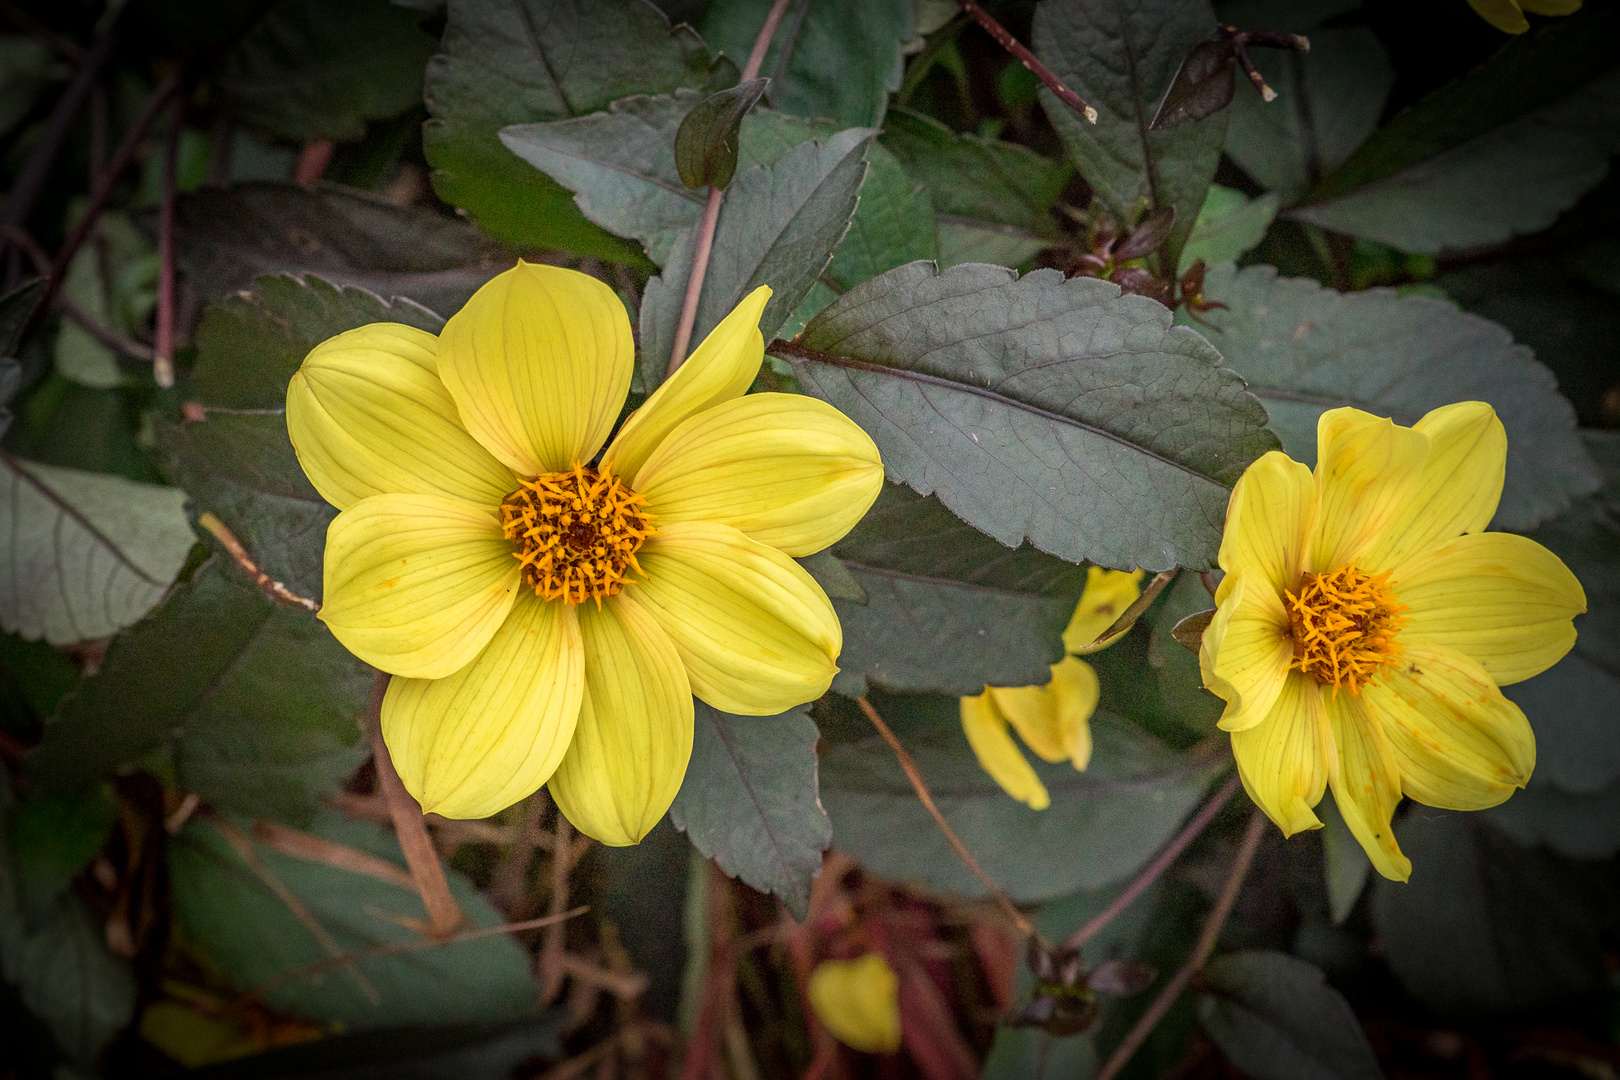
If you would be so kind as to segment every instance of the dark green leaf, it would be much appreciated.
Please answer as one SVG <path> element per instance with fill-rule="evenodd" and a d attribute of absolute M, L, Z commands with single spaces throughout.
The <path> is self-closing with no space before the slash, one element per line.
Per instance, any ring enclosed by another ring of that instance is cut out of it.
<path fill-rule="evenodd" d="M 1371 874 L 1371 862 L 1337 808 L 1334 795 L 1329 794 L 1317 805 L 1317 813 L 1325 825 L 1322 833 L 1325 867 L 1325 881 L 1330 918 L 1334 924 L 1342 923 L 1352 912 Z"/>
<path fill-rule="evenodd" d="M 1036 547 L 1070 560 L 1122 567 L 1208 566 L 1213 562 L 1230 487 L 1250 461 L 1275 445 L 1262 426 L 1262 409 L 1202 337 L 1171 326 L 1165 307 L 1104 282 L 1040 270 L 1019 279 L 1009 270 L 973 264 L 938 273 L 929 263 L 913 263 L 853 289 L 815 318 L 793 345 L 777 342 L 770 351 L 791 362 L 804 389 L 840 408 L 877 440 L 889 475 L 939 499 L 970 524 L 1011 547 L 1028 537 Z"/>
<path fill-rule="evenodd" d="M 1507 802 L 1486 812 L 1487 820 L 1520 844 L 1528 847 L 1541 845 L 1569 858 L 1588 860 L 1605 859 L 1620 851 L 1620 779 L 1611 780 L 1607 785 L 1591 791 L 1567 791 L 1538 774 L 1524 791 L 1515 793 Z M 1604 704 L 1612 703 L 1619 689 L 1611 686 Z M 1606 712 L 1589 713 L 1589 722 L 1601 716 L 1607 719 Z"/>
<path fill-rule="evenodd" d="M 699 701 L 693 750 L 683 786 L 670 811 L 671 819 L 703 854 L 713 858 L 723 870 L 764 892 L 776 892 L 798 920 L 806 917 L 813 877 L 818 873 L 833 831 L 818 797 L 816 746 L 818 731 L 802 707 L 774 717 L 739 716 L 721 712 Z"/>
<path fill-rule="evenodd" d="M 100 784 L 78 795 L 45 795 L 18 803 L 12 810 L 9 821 L 11 854 L 18 879 L 17 899 L 28 928 L 36 927 L 66 890 L 71 881 L 101 849 L 117 814 L 117 801 L 109 787 Z"/>
<path fill-rule="evenodd" d="M 1077 167 L 1117 226 L 1133 225 L 1143 199 L 1148 210 L 1175 208 L 1178 222 L 1168 244 L 1169 261 L 1176 263 L 1218 162 L 1227 124 L 1225 111 L 1166 130 L 1147 130 L 1185 57 L 1197 45 L 1214 34 L 1216 22 L 1207 0 L 1044 0 L 1036 9 L 1033 31 L 1035 50 L 1056 75 L 1098 111 L 1098 123 L 1089 124 L 1044 88 L 1040 100 Z"/>
<path fill-rule="evenodd" d="M 1494 524 L 1500 528 L 1527 529 L 1555 515 L 1598 485 L 1597 471 L 1576 435 L 1573 410 L 1557 392 L 1551 374 L 1499 326 L 1426 296 L 1401 296 L 1388 288 L 1341 295 L 1307 279 L 1279 278 L 1270 266 L 1239 271 L 1227 265 L 1210 270 L 1204 294 L 1229 306 L 1199 316 L 1220 331 L 1215 337 L 1227 362 L 1247 380 L 1251 391 L 1263 401 L 1285 450 L 1295 459 L 1314 465 L 1317 418 L 1325 409 L 1350 405 L 1411 425 L 1429 410 L 1460 400 L 1483 400 L 1495 406 L 1509 438 L 1506 487 Z"/>
<path fill-rule="evenodd" d="M 189 1080 L 444 1080 L 507 1080 L 536 1058 L 560 1058 L 559 1029 L 564 1020 L 555 1013 L 537 1018 L 503 1022 L 474 1022 L 450 1025 L 426 1024 L 326 1036 L 310 1044 L 276 1049 L 185 1073 Z"/>
<path fill-rule="evenodd" d="M 1260 243 L 1276 215 L 1278 206 L 1277 196 L 1271 193 L 1252 199 L 1235 190 L 1212 184 L 1209 188 L 1203 207 L 1182 251 L 1178 273 L 1187 273 L 1195 260 L 1201 259 L 1209 266 L 1235 260 Z"/>
<path fill-rule="evenodd" d="M 1235 50 L 1229 41 L 1223 39 L 1199 43 L 1187 54 L 1150 124 L 1150 130 L 1166 130 L 1188 121 L 1203 119 L 1227 107 L 1232 101 L 1235 88 L 1233 69 Z"/>
<path fill-rule="evenodd" d="M 20 387 L 22 372 L 21 366 L 15 358 L 8 356 L 0 356 L 0 438 L 6 434 L 13 418 L 9 405 Z"/>
<path fill-rule="evenodd" d="M 34 278 L 22 283 L 0 297 L 0 356 L 12 356 L 21 343 L 21 335 L 45 287 L 44 278 Z M 9 395 L 0 393 L 0 404 L 9 399 Z"/>
<path fill-rule="evenodd" d="M 744 117 L 763 93 L 770 80 L 757 78 L 710 96 L 693 108 L 682 121 L 677 131 L 674 147 L 675 162 L 681 179 L 688 189 L 726 188 L 737 168 L 741 125 Z"/>
<path fill-rule="evenodd" d="M 1326 982 L 1320 969 L 1293 956 L 1271 951 L 1250 951 L 1221 956 L 1203 968 L 1207 986 L 1198 1006 L 1205 1029 L 1234 1066 L 1255 1080 L 1382 1080 L 1382 1071 L 1346 1000 Z"/>
<path fill-rule="evenodd" d="M 441 52 L 428 67 L 425 96 L 431 117 L 424 130 L 424 148 L 439 197 L 471 214 L 486 233 L 504 241 L 632 262 L 640 260 L 636 247 L 585 222 L 564 189 L 502 147 L 496 133 L 509 125 L 558 120 L 606 109 L 611 101 L 637 94 L 671 92 L 678 88 L 713 89 L 736 79 L 730 64 L 712 68 L 709 50 L 688 26 L 674 28 L 652 4 L 633 0 L 453 0 Z"/>

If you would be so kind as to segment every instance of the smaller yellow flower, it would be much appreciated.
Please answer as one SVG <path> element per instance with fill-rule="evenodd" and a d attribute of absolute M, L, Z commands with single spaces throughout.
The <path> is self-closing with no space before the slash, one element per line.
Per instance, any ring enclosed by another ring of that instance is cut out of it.
<path fill-rule="evenodd" d="M 1530 28 L 1524 12 L 1547 16 L 1562 16 L 1572 14 L 1580 9 L 1583 0 L 1467 0 L 1473 9 L 1483 18 L 1498 29 L 1511 34 L 1523 34 Z"/>
<path fill-rule="evenodd" d="M 1123 572 L 1091 567 L 1083 594 L 1062 637 L 1068 655 L 1051 667 L 1051 681 L 1043 686 L 987 687 L 981 695 L 959 699 L 963 729 L 980 763 L 1007 794 L 1039 811 L 1051 805 L 1048 792 L 1009 734 L 1009 724 L 1036 754 L 1048 762 L 1071 761 L 1077 770 L 1086 770 L 1093 747 L 1088 723 L 1099 701 L 1100 686 L 1093 668 L 1077 656 L 1096 652 L 1114 643 L 1121 634 L 1100 642 L 1096 640 L 1139 596 L 1143 571 Z"/>
<path fill-rule="evenodd" d="M 899 1049 L 902 1035 L 898 999 L 898 977 L 884 957 L 875 951 L 853 960 L 832 960 L 821 963 L 812 972 L 808 987 L 808 996 L 818 1018 L 837 1039 L 854 1049 L 870 1053 L 892 1053 Z"/>

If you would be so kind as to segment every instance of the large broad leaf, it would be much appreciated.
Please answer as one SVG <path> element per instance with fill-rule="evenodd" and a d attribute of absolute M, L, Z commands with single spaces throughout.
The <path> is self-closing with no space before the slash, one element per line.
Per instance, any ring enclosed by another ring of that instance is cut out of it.
<path fill-rule="evenodd" d="M 867 169 L 866 153 L 873 130 L 854 128 L 795 145 L 768 165 L 758 165 L 736 175 L 722 204 L 690 344 L 694 348 L 744 296 L 760 285 L 769 285 L 774 291 L 759 324 L 768 341 L 810 291 L 850 227 Z M 684 230 L 671 249 L 664 273 L 647 284 L 640 319 L 643 381 L 649 389 L 658 383 L 669 361 L 696 247 L 698 226 Z"/>
<path fill-rule="evenodd" d="M 316 1021 L 355 1030 L 401 1024 L 500 1020 L 534 1013 L 539 992 L 526 949 L 502 933 L 450 945 L 427 942 L 397 919 L 423 919 L 422 901 L 415 891 L 398 883 L 287 856 L 246 839 L 246 826 L 236 826 L 259 866 L 250 865 L 215 821 L 194 820 L 170 846 L 171 886 L 176 915 L 186 935 L 244 992 L 278 980 L 261 992 L 267 1003 Z M 390 862 L 406 875 L 396 840 L 373 825 L 345 820 L 329 810 L 313 826 L 314 835 Z M 331 958 L 331 954 L 262 876 L 266 872 L 291 893 L 343 954 L 390 945 L 428 945 L 292 977 L 293 973 Z M 448 874 L 452 893 L 473 927 L 500 925 L 501 917 L 465 879 L 453 871 Z"/>
<path fill-rule="evenodd" d="M 37 927 L 66 892 L 72 880 L 101 851 L 117 815 L 118 803 L 110 785 L 99 785 L 79 794 L 32 797 L 15 805 L 6 826 L 17 884 L 17 897 L 26 928 Z"/>
<path fill-rule="evenodd" d="M 703 89 L 732 69 L 727 65 L 712 75 L 709 50 L 689 27 L 672 28 L 659 10 L 643 0 L 455 0 L 450 6 L 441 54 L 428 66 L 425 96 L 432 117 L 424 129 L 424 151 L 434 170 L 434 188 L 443 200 L 471 214 L 486 232 L 504 241 L 627 261 L 640 261 L 636 247 L 585 222 L 567 191 L 511 154 L 496 137 L 508 125 L 558 120 L 605 109 L 614 100 L 640 93 L 666 93 L 678 88 Z"/>
<path fill-rule="evenodd" d="M 739 716 L 721 712 L 700 701 L 696 703 L 696 729 L 692 755 L 682 787 L 670 811 L 671 819 L 703 854 L 713 858 L 723 870 L 764 892 L 775 892 L 801 921 L 808 910 L 812 879 L 820 870 L 822 854 L 831 841 L 832 829 L 818 797 L 816 745 L 819 733 L 803 707 L 775 716 Z"/>
<path fill-rule="evenodd" d="M 896 106 L 886 117 L 881 144 L 898 157 L 908 176 L 924 185 L 937 213 L 941 267 L 949 267 L 964 262 L 984 262 L 1017 267 L 1061 237 L 1049 212 L 1074 173 L 1072 168 L 1015 143 L 955 132 L 940 122 L 915 111 Z"/>
<path fill-rule="evenodd" d="M 1279 278 L 1271 267 L 1256 267 L 1240 271 L 1225 265 L 1209 272 L 1205 294 L 1229 307 L 1200 315 L 1219 332 L 1214 335 L 1227 362 L 1247 380 L 1251 391 L 1263 401 L 1285 450 L 1296 459 L 1314 465 L 1317 418 L 1325 409 L 1350 405 L 1411 425 L 1429 410 L 1463 399 L 1492 403 L 1507 429 L 1509 444 L 1506 486 L 1494 525 L 1524 530 L 1559 513 L 1599 484 L 1596 469 L 1575 433 L 1574 410 L 1556 390 L 1552 375 L 1501 327 L 1432 297 L 1400 295 L 1385 288 L 1341 295 L 1308 279 Z"/>
<path fill-rule="evenodd" d="M 1030 759 L 1051 797 L 1050 807 L 1038 812 L 1010 798 L 980 766 L 962 731 L 957 697 L 873 695 L 872 701 L 919 766 L 942 813 L 991 877 L 1016 901 L 1034 901 L 1121 881 L 1139 868 L 1179 825 L 1204 792 L 1213 767 L 1180 756 L 1115 716 L 1100 711 L 1090 719 L 1095 749 L 1087 772 Z M 973 896 L 985 893 L 932 821 L 894 757 L 876 733 L 856 726 L 823 751 L 821 797 L 833 824 L 833 844 L 884 877 L 918 882 L 931 889 Z"/>
<path fill-rule="evenodd" d="M 1598 989 L 1604 982 L 1600 928 L 1607 915 L 1599 894 L 1583 870 L 1544 852 L 1520 850 L 1475 816 L 1425 809 L 1409 814 L 1396 827 L 1396 837 L 1415 868 L 1409 884 L 1378 880 L 1372 912 L 1391 967 L 1410 993 L 1435 1011 L 1448 1015 L 1494 1013 L 1538 1007 Z"/>
<path fill-rule="evenodd" d="M 327 184 L 311 190 L 291 183 L 251 182 L 223 188 L 205 187 L 179 198 L 176 219 L 180 256 L 189 280 L 216 301 L 251 286 L 260 275 L 310 271 L 337 285 L 356 285 L 385 296 L 405 295 L 444 315 L 453 314 L 485 280 L 511 263 L 511 257 L 464 221 L 418 207 L 398 207 L 370 193 Z"/>
<path fill-rule="evenodd" d="M 831 118 L 844 126 L 877 126 L 883 121 L 889 94 L 900 87 L 903 71 L 902 45 L 915 36 L 915 0 L 862 0 L 856 4 L 836 0 L 806 0 L 790 10 L 775 34 L 759 72 L 773 80 L 767 93 L 772 107 L 802 116 Z M 773 0 L 714 0 L 704 13 L 698 25 L 708 43 L 740 62 L 748 56 Z"/>
<path fill-rule="evenodd" d="M 1229 489 L 1249 462 L 1276 444 L 1262 426 L 1264 411 L 1203 337 L 1172 325 L 1168 309 L 1140 296 L 1122 296 L 1114 284 L 1041 270 L 1019 279 L 1013 271 L 974 263 L 943 271 L 915 262 L 851 290 L 813 320 L 794 344 L 775 342 L 769 350 L 790 362 L 805 390 L 832 403 L 866 429 L 878 444 L 889 476 L 939 500 L 970 524 L 1011 547 L 1028 537 L 1036 547 L 1070 560 L 1122 567 L 1209 566 L 1215 560 Z"/>
<path fill-rule="evenodd" d="M 1271 951 L 1250 951 L 1221 956 L 1204 968 L 1199 1013 L 1205 1028 L 1232 1064 L 1255 1080 L 1382 1080 L 1382 1071 L 1346 1000 L 1326 983 L 1322 970 L 1293 956 Z"/>
<path fill-rule="evenodd" d="M 1293 217 L 1409 251 L 1434 252 L 1491 244 L 1545 228 L 1607 175 L 1609 158 L 1620 146 L 1620 74 L 1611 69 L 1620 12 L 1596 6 L 1517 41 L 1487 65 L 1402 114 L 1306 196 Z"/>
<path fill-rule="evenodd" d="M 153 615 L 114 640 L 99 671 L 65 701 L 30 761 L 31 771 L 46 791 L 82 789 L 166 740 L 174 740 L 181 786 L 219 807 L 298 820 L 310 818 L 325 797 L 335 792 L 365 757 L 358 726 L 372 681 L 371 671 L 339 645 L 322 624 L 301 608 L 272 602 L 234 567 L 215 558 L 178 589 Z"/>
<path fill-rule="evenodd" d="M 1092 125 L 1044 88 L 1041 103 L 1074 161 L 1102 205 L 1120 226 L 1134 223 L 1141 199 L 1150 211 L 1174 207 L 1177 218 L 1166 245 L 1172 265 L 1195 220 L 1219 159 L 1227 124 L 1226 112 L 1163 130 L 1148 129 L 1187 52 L 1216 32 L 1215 20 L 1207 0 L 1043 0 L 1036 8 L 1033 33 L 1036 52 L 1060 79 L 1098 111 L 1098 122 Z"/>
<path fill-rule="evenodd" d="M 1235 25 L 1309 34 L 1310 51 L 1252 49 L 1251 58 L 1279 97 L 1268 103 L 1241 79 L 1232 103 L 1224 151 L 1264 187 L 1276 193 L 1284 203 L 1293 203 L 1346 160 L 1374 132 L 1395 79 L 1387 53 L 1371 31 L 1363 27 L 1321 29 L 1319 23 L 1353 5 L 1340 0 L 1244 0 L 1222 6 L 1221 20 Z"/>
<path fill-rule="evenodd" d="M 59 644 L 105 637 L 140 619 L 160 601 L 195 542 L 182 510 L 183 494 L 175 489 L 133 482 L 116 476 L 43 465 L 0 454 L 0 624 L 5 630 Z"/>

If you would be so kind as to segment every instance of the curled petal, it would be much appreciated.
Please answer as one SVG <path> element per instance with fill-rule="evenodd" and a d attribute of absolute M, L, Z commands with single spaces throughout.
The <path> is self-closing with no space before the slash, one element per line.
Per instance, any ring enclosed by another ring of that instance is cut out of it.
<path fill-rule="evenodd" d="M 1051 804 L 1048 792 L 1010 734 L 1007 720 L 1001 714 L 987 687 L 982 695 L 960 698 L 960 714 L 964 732 L 980 765 L 1008 795 L 1036 810 L 1044 810 Z"/>
<path fill-rule="evenodd" d="M 1286 682 L 1293 650 L 1288 618 L 1280 600 L 1264 582 L 1252 588 L 1248 576 L 1230 573 L 1222 582 L 1218 607 L 1201 640 L 1200 667 L 1205 687 L 1227 702 L 1218 726 L 1229 731 L 1239 731 L 1256 725 L 1268 716 Z"/>
<path fill-rule="evenodd" d="M 1317 486 L 1310 469 L 1278 451 L 1271 451 L 1249 466 L 1239 481 L 1229 502 L 1218 564 L 1229 574 L 1242 573 L 1258 586 L 1262 583 L 1277 597 L 1285 590 L 1297 588 L 1317 514 Z"/>
<path fill-rule="evenodd" d="M 988 691 L 999 711 L 1012 725 L 1030 748 L 1048 762 L 1071 761 L 1077 769 L 1084 770 L 1089 762 L 1092 746 L 1089 719 L 1095 711 L 1100 695 L 1100 684 L 1094 669 L 1084 661 L 1074 657 L 1067 657 L 1051 667 L 1052 680 L 1046 685 L 1009 688 L 991 687 Z"/>

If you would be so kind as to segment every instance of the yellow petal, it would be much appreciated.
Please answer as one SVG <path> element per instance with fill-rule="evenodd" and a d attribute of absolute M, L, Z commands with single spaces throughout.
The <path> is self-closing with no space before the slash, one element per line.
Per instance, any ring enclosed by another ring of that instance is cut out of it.
<path fill-rule="evenodd" d="M 1400 849 L 1392 830 L 1392 817 L 1401 796 L 1399 766 L 1377 714 L 1367 705 L 1365 696 L 1358 699 L 1345 692 L 1335 694 L 1325 690 L 1320 695 L 1327 712 L 1332 735 L 1334 762 L 1329 778 L 1338 810 L 1375 867 L 1386 879 L 1405 881 L 1410 877 L 1411 865 Z"/>
<path fill-rule="evenodd" d="M 324 568 L 324 601 L 319 614 L 340 642 L 359 658 L 389 673 L 413 678 L 438 679 L 461 669 L 483 650 L 510 612 L 519 587 L 519 566 L 491 510 L 440 495 L 373 495 L 339 514 L 328 529 Z"/>
<path fill-rule="evenodd" d="M 1429 412 L 1412 429 L 1430 437 L 1430 451 L 1404 508 L 1370 547 L 1364 557 L 1368 566 L 1387 569 L 1459 535 L 1481 532 L 1494 516 L 1503 488 L 1507 446 L 1506 432 L 1491 406 L 1482 402 L 1461 402 Z"/>
<path fill-rule="evenodd" d="M 521 800 L 544 785 L 560 763 L 573 737 L 584 690 L 584 657 L 574 609 L 525 592 L 484 650 L 460 671 L 441 679 L 392 678 L 380 713 L 384 738 L 404 785 L 427 811 L 453 818 L 485 818 Z"/>
<path fill-rule="evenodd" d="M 523 262 L 486 283 L 446 325 L 440 337 L 438 358 L 440 375 L 457 405 L 464 426 L 490 453 L 522 476 L 562 470 L 591 459 L 612 429 L 628 392 L 633 366 L 633 345 L 628 317 L 621 301 L 606 284 L 577 271 Z"/>
<path fill-rule="evenodd" d="M 1089 721 L 1096 708 L 1100 694 L 1100 684 L 1093 668 L 1076 657 L 1066 657 L 1051 668 L 1052 681 L 1042 686 L 1010 687 L 991 687 L 988 692 L 1000 712 L 1013 726 L 1028 746 L 1047 762 L 1071 761 L 1081 771 L 1088 765 L 1092 746 Z"/>
<path fill-rule="evenodd" d="M 1253 801 L 1288 836 L 1323 826 L 1311 809 L 1321 800 L 1327 781 L 1329 768 L 1326 725 L 1321 694 L 1315 682 L 1297 673 L 1289 678 L 1271 710 L 1260 723 L 1232 734 L 1232 748 L 1243 784 Z"/>
<path fill-rule="evenodd" d="M 1530 28 L 1521 10 L 1521 5 L 1513 0 L 1469 0 L 1470 4 L 1477 13 L 1498 29 L 1511 34 L 1522 34 Z"/>
<path fill-rule="evenodd" d="M 829 600 L 805 570 L 787 556 L 725 525 L 691 522 L 666 526 L 660 521 L 660 533 L 650 539 L 638 555 L 645 578 L 630 589 L 669 636 L 684 663 L 694 693 L 715 708 L 743 715 L 773 715 L 821 696 L 831 684 L 841 646 L 841 627 Z"/>
<path fill-rule="evenodd" d="M 1229 501 L 1218 564 L 1229 574 L 1242 573 L 1258 587 L 1262 583 L 1279 598 L 1285 589 L 1297 589 L 1317 514 L 1317 485 L 1309 468 L 1274 450 L 1250 465 L 1238 482 Z"/>
<path fill-rule="evenodd" d="M 1008 729 L 1008 722 L 1000 713 L 987 686 L 985 693 L 975 697 L 960 698 L 960 713 L 964 732 L 980 765 L 1008 795 L 1036 810 L 1045 810 L 1050 804 L 1049 795 L 1039 778 L 1015 743 Z"/>
<path fill-rule="evenodd" d="M 1367 708 L 1379 718 L 1400 770 L 1402 791 L 1412 798 L 1427 805 L 1456 810 L 1478 810 L 1497 805 L 1528 780 L 1536 759 L 1534 734 L 1520 709 L 1505 698 L 1481 666 L 1449 648 L 1429 646 L 1406 648 L 1403 667 L 1386 674 L 1363 692 Z"/>
<path fill-rule="evenodd" d="M 1328 572 L 1354 560 L 1362 560 L 1392 522 L 1398 520 L 1418 482 L 1429 451 L 1428 435 L 1349 407 L 1326 411 L 1319 420 L 1316 476 L 1319 495 L 1318 510 L 1312 542 L 1306 556 L 1308 570 Z M 1389 567 L 1363 562 L 1360 568 L 1372 573 Z"/>
<path fill-rule="evenodd" d="M 629 594 L 621 593 L 602 606 L 582 605 L 576 609 L 585 655 L 585 694 L 572 744 L 549 784 L 551 794 L 572 825 L 610 847 L 637 844 L 668 810 L 681 786 L 690 757 L 694 733 L 694 710 L 690 687 L 675 647 L 653 619 Z"/>
<path fill-rule="evenodd" d="M 630 479 L 638 491 L 637 473 L 666 437 L 686 420 L 720 404 L 742 396 L 752 384 L 763 361 L 763 337 L 757 325 L 772 292 L 768 286 L 759 286 L 739 303 L 672 375 L 627 419 L 602 459 L 605 470 Z"/>
<path fill-rule="evenodd" d="M 1572 618 L 1586 610 L 1586 597 L 1578 580 L 1555 554 L 1527 537 L 1504 533 L 1482 533 L 1459 537 L 1396 568 L 1392 585 L 1398 601 L 1409 608 L 1399 640 L 1403 645 L 1425 643 L 1450 647 L 1479 662 L 1498 686 L 1525 680 L 1559 662 L 1577 639 Z"/>
<path fill-rule="evenodd" d="M 1097 652 L 1116 642 L 1123 632 L 1100 642 L 1093 644 L 1140 596 L 1140 583 L 1145 573 L 1140 570 L 1125 572 L 1093 566 L 1088 568 L 1086 587 L 1063 633 L 1064 648 L 1069 654 L 1086 655 Z"/>
<path fill-rule="evenodd" d="M 1286 612 L 1268 584 L 1251 589 L 1247 575 L 1230 573 L 1222 582 L 1223 596 L 1200 644 L 1200 664 L 1205 686 L 1227 703 L 1219 724 L 1223 730 L 1240 731 L 1260 723 L 1271 711 L 1285 683 L 1294 650 Z"/>
<path fill-rule="evenodd" d="M 864 431 L 826 402 L 799 395 L 762 393 L 729 401 L 686 420 L 665 439 L 637 474 L 633 487 L 644 496 L 660 524 L 707 520 L 735 527 L 751 538 L 795 556 L 814 554 L 842 538 L 863 516 L 883 487 L 884 470 L 876 447 Z"/>
<path fill-rule="evenodd" d="M 832 1035 L 851 1048 L 868 1053 L 892 1053 L 900 1049 L 902 1036 L 898 996 L 898 978 L 883 956 L 874 952 L 853 960 L 830 960 L 822 962 L 812 971 L 807 990 L 809 1000 L 818 1017 Z"/>
<path fill-rule="evenodd" d="M 341 511 L 370 496 L 381 494 L 439 494 L 495 505 L 518 485 L 515 477 L 462 428 L 455 403 L 437 375 L 437 337 L 401 324 L 378 323 L 345 332 L 314 348 L 290 381 L 286 399 L 288 434 L 304 471 L 321 495 Z"/>

